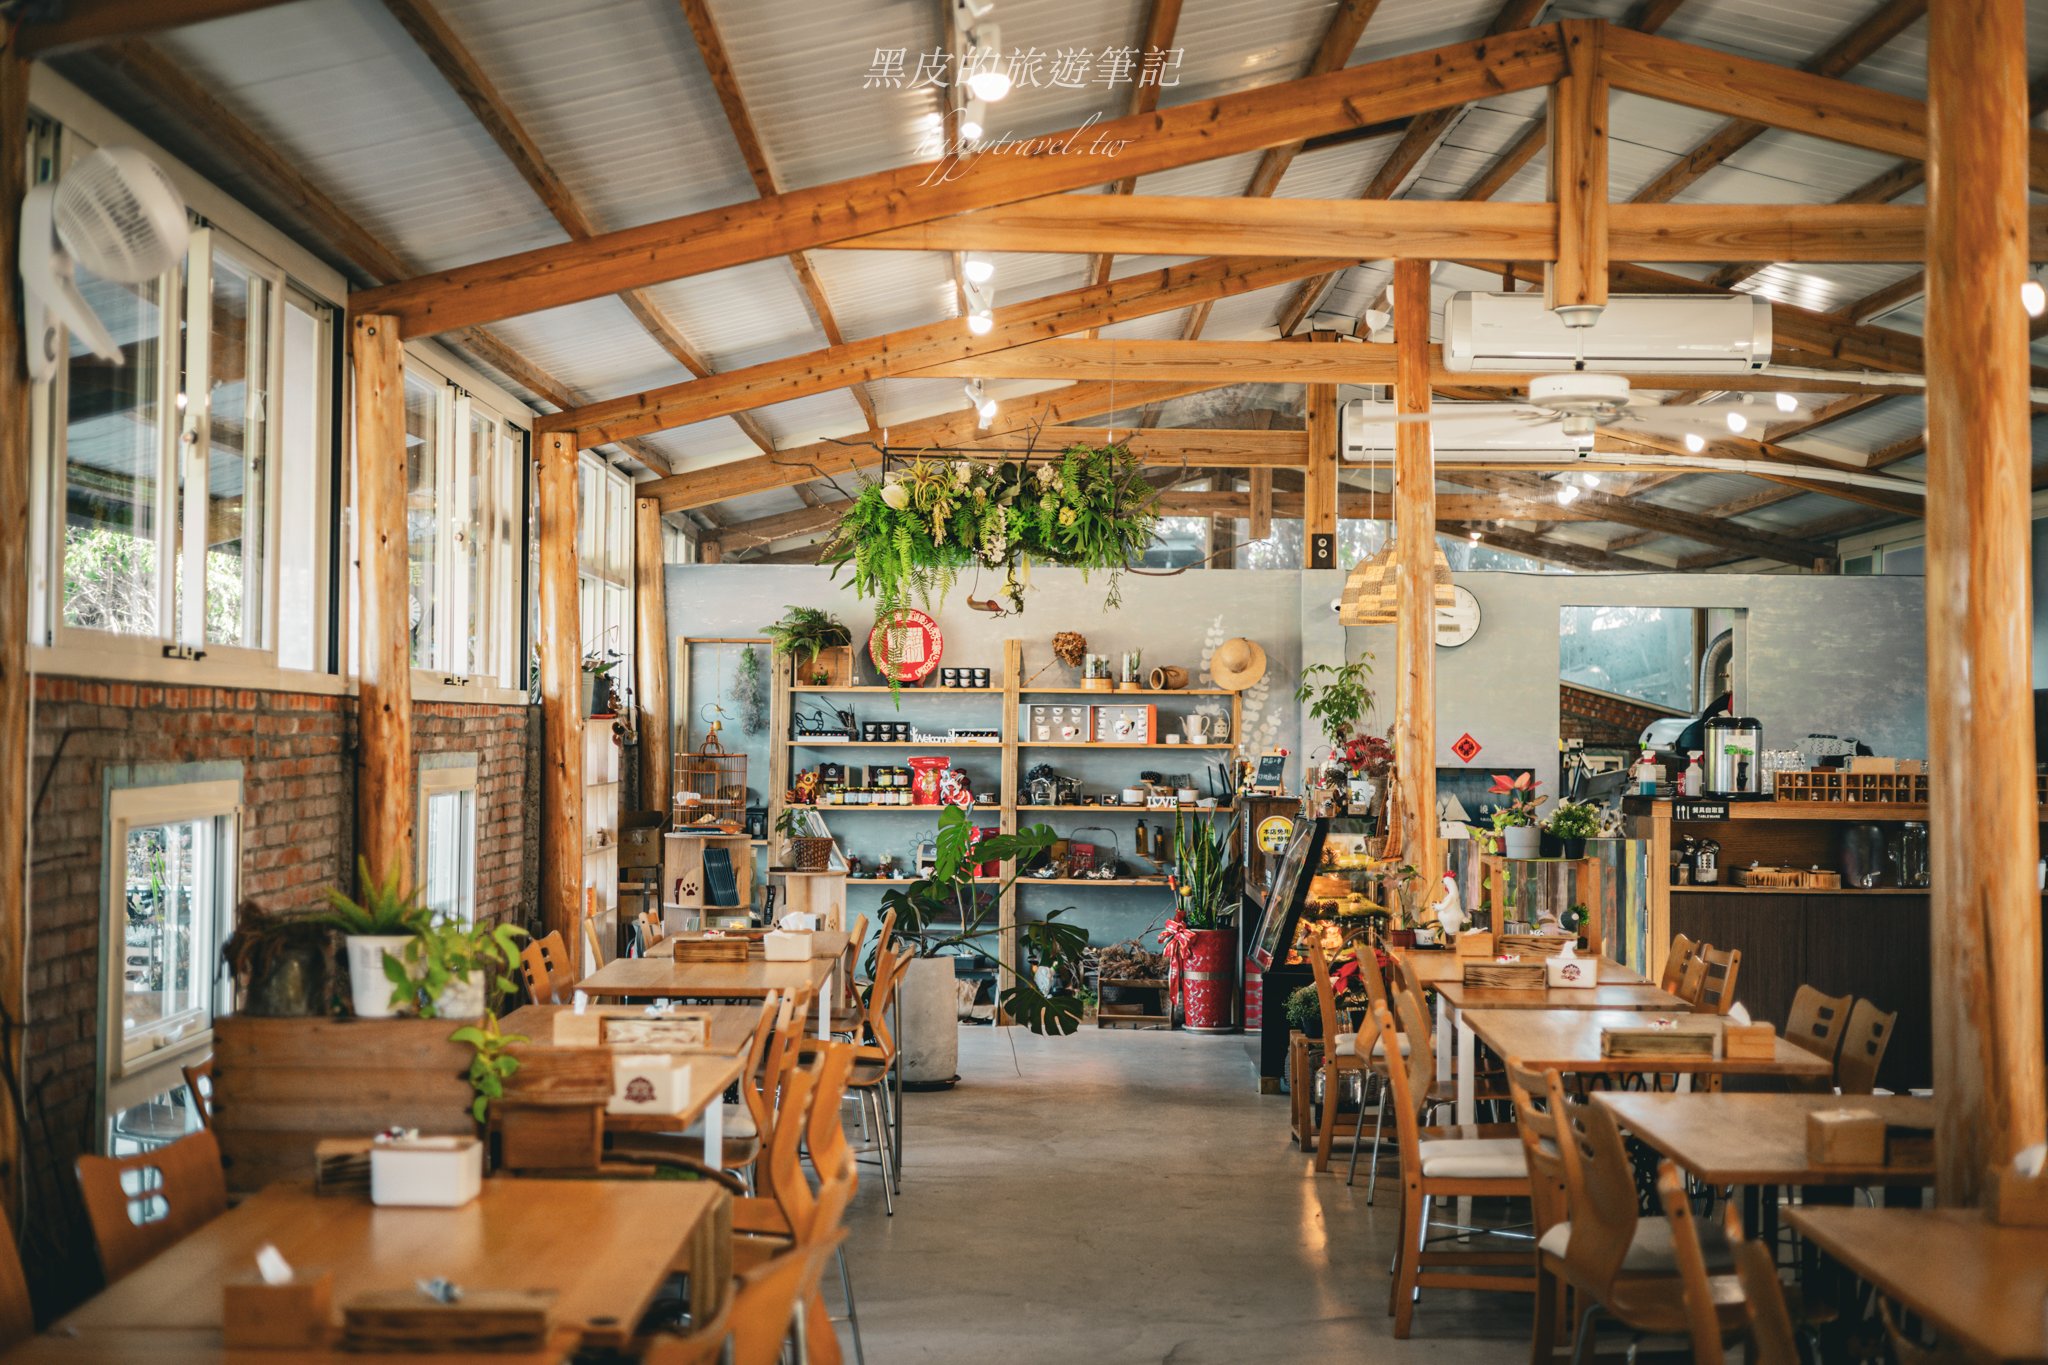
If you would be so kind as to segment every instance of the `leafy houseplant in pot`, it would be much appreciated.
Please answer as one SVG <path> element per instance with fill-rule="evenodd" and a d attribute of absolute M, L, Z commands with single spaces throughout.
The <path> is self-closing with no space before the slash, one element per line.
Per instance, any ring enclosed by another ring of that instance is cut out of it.
<path fill-rule="evenodd" d="M 1540 856 L 1541 832 L 1537 825 L 1536 811 L 1545 799 L 1537 793 L 1541 784 L 1534 781 L 1531 774 L 1526 772 L 1515 778 L 1496 774 L 1489 794 L 1506 797 L 1504 803 L 1492 813 L 1491 819 L 1494 829 L 1502 834 L 1505 856 L 1512 859 L 1532 859 Z"/>
<path fill-rule="evenodd" d="M 798 685 L 843 686 L 852 684 L 852 635 L 849 627 L 825 611 L 809 607 L 787 606 L 783 618 L 763 629 L 776 656 L 790 658 Z"/>
<path fill-rule="evenodd" d="M 429 916 L 418 900 L 417 890 L 403 889 L 404 868 L 395 868 L 381 884 L 371 874 L 366 859 L 358 858 L 358 873 L 363 901 L 352 901 L 338 888 L 327 891 L 330 910 L 320 920 L 344 934 L 353 1012 L 362 1018 L 388 1018 L 397 1013 L 384 966 L 386 956 L 402 951 Z"/>
<path fill-rule="evenodd" d="M 1173 844 L 1173 871 L 1167 882 L 1177 898 L 1177 907 L 1160 940 L 1175 971 L 1186 1029 L 1196 1032 L 1228 1032 L 1233 1026 L 1232 960 L 1237 939 L 1234 921 L 1239 867 L 1232 858 L 1236 820 L 1219 830 L 1211 820 L 1177 813 Z"/>
<path fill-rule="evenodd" d="M 391 1003 L 397 1009 L 411 1002 L 421 1017 L 476 1018 L 491 1013 L 497 1002 L 516 989 L 510 975 L 519 957 L 519 940 L 527 935 L 525 929 L 506 924 L 469 926 L 450 921 L 423 923 L 399 955 L 386 954 L 383 971 L 392 988 Z"/>
<path fill-rule="evenodd" d="M 902 1019 L 900 1046 L 906 1084 L 949 1084 L 956 1078 L 958 1035 L 954 956 L 1000 933 L 996 912 L 1001 895 L 1015 884 L 1016 874 L 998 888 L 977 886 L 975 872 L 983 862 L 1013 861 L 1020 869 L 1047 852 L 1058 838 L 1048 826 L 1032 826 L 1012 835 L 992 835 L 975 842 L 969 816 L 958 806 L 940 810 L 931 874 L 883 895 L 881 912 L 895 911 L 897 932 L 917 953 L 897 987 Z M 1075 1031 L 1082 1017 L 1082 999 L 1068 992 L 1046 993 L 1028 973 L 1017 972 L 998 955 L 998 1000 L 1003 1011 L 1034 1032 L 1064 1036 Z M 1088 942 L 1085 930 L 1062 921 L 1063 909 L 1017 926 L 1026 959 L 1053 969 L 1056 981 L 1079 981 L 1079 959 Z"/>
<path fill-rule="evenodd" d="M 1586 840 L 1598 836 L 1601 826 L 1600 811 L 1590 803 L 1561 800 L 1544 825 L 1546 833 L 1559 842 L 1562 856 L 1568 859 L 1584 858 Z"/>

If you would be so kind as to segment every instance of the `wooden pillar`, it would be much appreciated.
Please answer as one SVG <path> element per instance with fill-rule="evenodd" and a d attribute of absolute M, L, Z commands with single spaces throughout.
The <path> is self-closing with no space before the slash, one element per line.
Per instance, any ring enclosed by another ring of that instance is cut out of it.
<path fill-rule="evenodd" d="M 1336 385 L 1311 384 L 1306 386 L 1307 462 L 1304 475 L 1304 564 L 1311 569 L 1336 569 L 1337 520 L 1338 416 Z"/>
<path fill-rule="evenodd" d="M 1932 992 L 1938 1200 L 1956 1206 L 1978 1203 L 1986 1170 L 2044 1135 L 2041 903 L 2035 880 L 2038 841 L 2030 680 L 2028 326 L 2019 291 L 2027 270 L 2027 145 L 2026 0 L 1935 0 L 1930 6 L 1926 346 L 1928 389 L 1926 600 L 1930 758 L 1932 765 Z"/>
<path fill-rule="evenodd" d="M 21 1028 L 24 1018 L 27 898 L 28 894 L 32 700 L 29 670 L 30 390 L 25 361 L 18 274 L 11 267 L 18 255 L 18 225 L 27 176 L 26 143 L 28 63 L 0 51 L 0 261 L 8 267 L 0 286 L 0 545 L 5 545 L 5 570 L 0 572 L 0 755 L 0 837 L 0 1011 L 17 1025 L 4 1036 L 8 1077 L 22 1076 Z M 18 1228 L 22 1179 L 17 1106 L 26 1096 L 0 1094 L 0 1201 Z"/>
<path fill-rule="evenodd" d="M 416 779 L 412 729 L 410 610 L 407 520 L 407 462 L 402 341 L 397 319 L 369 313 L 351 318 L 356 460 L 356 511 L 358 531 L 359 720 L 357 850 L 379 880 L 397 872 L 404 887 L 416 884 Z"/>
<path fill-rule="evenodd" d="M 661 514 L 658 499 L 636 498 L 636 657 L 641 809 L 670 813 L 672 782 L 671 749 L 672 722 L 669 698 L 668 634 L 665 607 L 665 568 Z"/>
<path fill-rule="evenodd" d="M 1273 506 L 1273 484 L 1272 469 L 1263 466 L 1250 469 L 1250 505 L 1247 541 L 1255 543 L 1268 539 L 1272 532 Z"/>
<path fill-rule="evenodd" d="M 542 933 L 559 930 L 567 942 L 575 942 L 583 896 L 584 814 L 585 793 L 577 545 L 577 449 L 571 434 L 548 432 L 536 439 L 539 627 L 536 641 L 540 674 L 543 733 L 541 814 L 540 909 Z"/>
<path fill-rule="evenodd" d="M 722 562 L 722 546 L 720 541 L 707 533 L 699 538 L 697 544 L 697 562 L 701 564 L 717 564 Z"/>
<path fill-rule="evenodd" d="M 1545 298 L 1548 309 L 1604 308 L 1608 295 L 1608 83 L 1601 69 L 1604 22 L 1580 20 L 1560 23 L 1568 73 L 1550 88 L 1547 156 L 1549 199 L 1558 206 L 1559 259 L 1545 268 Z"/>
<path fill-rule="evenodd" d="M 1434 580 L 1435 522 L 1435 478 L 1430 431 L 1424 423 L 1397 426 L 1394 472 L 1396 562 L 1399 590 L 1396 643 L 1397 714 L 1395 744 L 1403 822 L 1408 841 L 1407 860 L 1421 872 L 1425 903 L 1434 900 L 1441 869 L 1437 817 L 1435 705 L 1436 701 Z M 1430 410 L 1430 269 L 1427 261 L 1398 260 L 1394 277 L 1397 410 L 1403 414 Z"/>

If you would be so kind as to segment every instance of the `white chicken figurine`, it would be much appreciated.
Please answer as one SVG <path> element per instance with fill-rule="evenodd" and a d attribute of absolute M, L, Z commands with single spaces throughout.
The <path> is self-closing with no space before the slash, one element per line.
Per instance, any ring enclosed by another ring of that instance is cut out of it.
<path fill-rule="evenodd" d="M 1444 894 L 1434 905 L 1434 916 L 1447 941 L 1454 940 L 1465 925 L 1465 914 L 1457 881 L 1454 873 L 1446 872 L 1443 876 Z"/>

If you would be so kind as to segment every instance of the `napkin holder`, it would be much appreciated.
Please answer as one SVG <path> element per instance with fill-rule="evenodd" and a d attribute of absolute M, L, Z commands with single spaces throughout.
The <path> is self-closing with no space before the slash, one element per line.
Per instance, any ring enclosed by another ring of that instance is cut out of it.
<path fill-rule="evenodd" d="M 812 955 L 813 938 L 809 931 L 772 930 L 762 938 L 765 960 L 769 962 L 807 962 Z"/>
<path fill-rule="evenodd" d="M 256 1271 L 228 1280 L 223 1286 L 222 1325 L 223 1345 L 230 1350 L 283 1351 L 316 1351 L 326 1347 L 333 1310 L 333 1274 L 329 1270 L 299 1271 L 283 1283 L 268 1283 Z"/>
<path fill-rule="evenodd" d="M 1723 1029 L 1723 1058 L 1733 1060 L 1768 1061 L 1776 1056 L 1776 1035 L 1774 1027 L 1766 1022 L 1743 1024 L 1729 1022 Z"/>
<path fill-rule="evenodd" d="M 1712 1058 L 1715 1054 L 1715 1033 L 1676 1022 L 1662 1027 L 1647 1023 L 1601 1029 L 1601 1055 L 1605 1058 Z"/>
<path fill-rule="evenodd" d="M 469 1353 L 538 1352 L 546 1347 L 552 1328 L 553 1291 L 466 1288 L 457 1302 L 445 1303 L 430 1299 L 416 1289 L 390 1289 L 362 1292 L 343 1306 L 344 1347 L 367 1353 Z"/>
<path fill-rule="evenodd" d="M 1993 1167 L 1987 1174 L 1984 1205 L 1993 1222 L 2003 1226 L 2030 1227 L 2048 1227 L 2048 1168 L 2032 1173 L 2013 1166 Z"/>
<path fill-rule="evenodd" d="M 1873 1110 L 1846 1107 L 1811 1111 L 1807 1117 L 1807 1156 L 1817 1166 L 1883 1167 L 1886 1160 L 1886 1129 L 1882 1116 Z"/>
<path fill-rule="evenodd" d="M 634 1014 L 618 1014 L 607 1017 L 602 1033 L 602 1041 L 608 1046 L 655 1050 L 703 1050 L 708 1044 L 709 1015 L 694 1011 L 653 1016 Z"/>
<path fill-rule="evenodd" d="M 1496 952 L 1496 937 L 1491 931 L 1479 930 L 1467 930 L 1455 936 L 1454 945 L 1456 956 L 1463 958 L 1492 958 Z"/>
<path fill-rule="evenodd" d="M 1545 966 L 1540 962 L 1506 961 L 1472 959 L 1462 962 L 1461 983 L 1468 988 L 1542 990 L 1545 985 Z"/>
<path fill-rule="evenodd" d="M 1565 940 L 1559 950 L 1543 959 L 1546 975 L 1546 984 L 1553 989 L 1589 989 L 1598 986 L 1599 962 L 1597 957 L 1579 957 L 1571 940 Z"/>
<path fill-rule="evenodd" d="M 676 1114 L 683 1109 L 689 1097 L 691 1065 L 670 1053 L 621 1054 L 613 1056 L 613 1093 L 606 1107 L 608 1113 L 624 1115 L 643 1114 Z"/>
<path fill-rule="evenodd" d="M 749 954 L 749 940 L 744 937 L 708 937 L 682 934 L 673 940 L 672 958 L 676 963 L 703 965 L 710 964 L 745 965 Z"/>
<path fill-rule="evenodd" d="M 484 1163 L 482 1143 L 474 1137 L 432 1136 L 377 1143 L 370 1153 L 371 1202 L 377 1206 L 459 1208 L 480 1197 Z"/>

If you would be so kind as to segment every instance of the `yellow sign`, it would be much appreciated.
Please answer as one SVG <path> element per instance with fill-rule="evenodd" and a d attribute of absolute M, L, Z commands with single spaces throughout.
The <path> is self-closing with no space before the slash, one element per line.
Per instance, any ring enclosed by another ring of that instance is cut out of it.
<path fill-rule="evenodd" d="M 1257 828 L 1256 839 L 1260 849 L 1269 854 L 1277 854 L 1283 851 L 1294 830 L 1294 821 L 1286 816 L 1274 815 L 1261 822 Z"/>

